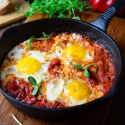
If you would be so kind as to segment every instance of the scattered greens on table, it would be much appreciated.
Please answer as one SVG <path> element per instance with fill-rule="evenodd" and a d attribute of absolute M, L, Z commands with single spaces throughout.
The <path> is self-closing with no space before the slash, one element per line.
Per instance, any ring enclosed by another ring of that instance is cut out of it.
<path fill-rule="evenodd" d="M 88 0 L 35 0 L 31 3 L 28 2 L 29 6 L 30 6 L 29 10 L 25 13 L 23 12 L 23 8 L 22 7 L 20 8 L 16 8 L 18 11 L 18 13 L 23 13 L 25 14 L 26 17 L 32 16 L 34 14 L 42 13 L 47 14 L 51 17 L 50 18 L 55 16 L 55 15 L 60 18 L 67 18 L 72 17 L 74 19 L 79 19 L 79 17 L 75 15 L 75 12 L 80 12 L 86 9 L 87 7 L 87 3 L 86 1 Z"/>

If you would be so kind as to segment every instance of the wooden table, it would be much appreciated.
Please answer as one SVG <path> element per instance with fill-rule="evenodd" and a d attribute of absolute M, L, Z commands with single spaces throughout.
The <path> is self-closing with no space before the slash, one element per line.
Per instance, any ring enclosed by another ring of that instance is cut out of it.
<path fill-rule="evenodd" d="M 125 83 L 125 79 L 124 74 L 119 84 L 118 89 L 114 97 L 104 102 L 96 108 L 89 112 L 85 114 L 75 118 L 61 121 L 49 122 L 51 121 L 46 121 L 35 119 L 19 111 L 9 104 L 0 92 L 0 125 L 17 125 L 17 124 L 13 118 L 12 115 L 12 113 L 14 113 L 18 120 L 24 125 L 110 125 L 125 125 Z M 112 37 L 113 37 L 120 47 L 123 53 L 123 54 L 125 58 L 125 20 L 123 19 L 117 18 L 115 17 L 111 22 L 109 25 L 108 30 L 108 34 Z M 84 12 L 79 14 L 82 20 L 89 22 L 95 19 L 99 16 L 99 14 L 91 12 Z M 18 22 L 2 28 L 0 30 L 0 36 L 4 30 L 15 25 L 19 25 L 25 21 L 19 21 L 21 22 Z M 34 19 L 41 18 L 45 17 L 45 15 L 36 15 L 36 16 L 29 18 L 26 21 L 27 22 Z M 124 73 L 125 75 L 125 70 Z"/>

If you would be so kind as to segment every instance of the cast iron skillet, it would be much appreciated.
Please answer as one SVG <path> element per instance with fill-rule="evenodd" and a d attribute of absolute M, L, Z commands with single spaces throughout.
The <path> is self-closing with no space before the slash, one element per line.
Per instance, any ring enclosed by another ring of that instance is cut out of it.
<path fill-rule="evenodd" d="M 69 19 L 54 19 L 56 18 L 48 19 L 43 19 L 23 24 L 22 25 L 13 27 L 5 31 L 2 35 L 0 39 L 0 65 L 2 64 L 3 58 L 4 60 L 6 54 L 17 44 L 23 41 L 28 39 L 29 37 L 33 35 L 36 37 L 40 37 L 42 32 L 46 32 L 48 34 L 53 32 L 60 33 L 64 32 L 73 33 L 71 32 L 79 33 L 84 35 L 88 35 L 92 40 L 104 45 L 104 46 L 109 52 L 114 62 L 115 66 L 115 73 L 116 71 L 115 81 L 109 93 L 105 96 L 95 100 L 86 104 L 81 105 L 68 108 L 60 109 L 62 108 L 58 109 L 42 108 L 33 106 L 26 104 L 23 103 L 15 99 L 9 95 L 0 87 L 0 90 L 7 100 L 16 108 L 25 113 L 29 115 L 37 118 L 44 119 L 54 120 L 71 117 L 75 115 L 77 115 L 82 112 L 83 113 L 94 107 L 96 105 L 103 101 L 112 97 L 116 91 L 117 87 L 118 84 L 122 74 L 123 68 L 123 60 L 122 55 L 119 48 L 115 42 L 111 37 L 106 34 L 106 28 L 110 21 L 118 10 L 124 6 L 125 6 L 125 0 L 117 0 L 112 6 L 97 19 L 94 21 L 90 23 Z"/>

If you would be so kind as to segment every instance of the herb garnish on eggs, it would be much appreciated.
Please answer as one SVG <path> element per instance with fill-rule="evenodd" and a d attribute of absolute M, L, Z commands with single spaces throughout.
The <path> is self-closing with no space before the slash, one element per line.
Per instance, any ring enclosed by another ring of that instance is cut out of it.
<path fill-rule="evenodd" d="M 30 77 L 29 75 L 28 80 L 34 87 L 34 90 L 32 91 L 32 95 L 36 95 L 38 91 L 39 87 L 39 85 L 42 81 L 42 78 L 38 84 L 35 79 L 31 76 Z"/>
<path fill-rule="evenodd" d="M 34 39 L 37 40 L 50 40 L 51 38 L 49 35 L 44 32 L 42 32 L 42 35 L 45 37 L 40 38 L 36 38 L 33 36 L 30 37 L 28 41 L 28 49 L 31 50 L 32 48 L 32 42 Z"/>
<path fill-rule="evenodd" d="M 90 64 L 89 64 L 84 67 L 81 66 L 77 64 L 73 64 L 74 67 L 80 70 L 83 70 L 84 72 L 85 77 L 89 78 L 90 76 L 90 74 L 88 70 L 87 69 L 93 65 L 99 65 L 96 63 L 92 63 Z"/>
<path fill-rule="evenodd" d="M 115 72 L 113 61 L 108 52 L 104 47 L 96 42 L 91 41 L 90 39 L 83 35 L 75 33 L 61 33 L 57 34 L 53 32 L 48 35 L 45 33 L 41 34 L 41 38 L 30 37 L 30 40 L 23 41 L 14 47 L 7 55 L 3 62 L 0 75 L 1 79 L 2 87 L 8 94 L 20 101 L 28 104 L 41 107 L 52 108 L 62 108 L 74 106 L 84 104 L 106 95 L 110 90 L 114 82 Z M 28 47 L 28 43 L 31 44 L 30 49 Z"/>

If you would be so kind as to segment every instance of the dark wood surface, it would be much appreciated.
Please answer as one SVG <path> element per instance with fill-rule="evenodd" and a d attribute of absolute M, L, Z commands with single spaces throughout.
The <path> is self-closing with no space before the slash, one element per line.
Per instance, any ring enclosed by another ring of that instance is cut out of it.
<path fill-rule="evenodd" d="M 84 114 L 80 114 L 80 115 L 70 119 L 61 121 L 54 121 L 54 122 L 39 120 L 31 117 L 19 111 L 9 104 L 1 93 L 0 94 L 0 125 L 17 125 L 17 123 L 15 121 L 12 116 L 12 114 L 13 112 L 18 119 L 23 125 L 125 125 L 125 80 L 125 72 L 124 70 L 123 76 L 120 82 L 116 93 L 111 99 L 107 100 L 100 105 L 94 109 Z M 116 18 L 115 16 L 111 22 L 108 27 L 108 34 L 112 37 L 113 37 L 120 47 L 124 57 L 125 59 L 125 20 L 120 18 Z M 84 13 L 80 13 L 79 15 L 83 21 L 89 22 L 95 19 L 99 16 L 99 14 L 91 12 L 82 12 Z M 19 25 L 22 23 L 24 23 L 24 21 L 19 21 L 21 22 L 18 22 L 2 28 L 0 30 L 0 35 L 2 34 L 4 30 L 15 25 Z M 45 17 L 45 15 L 36 15 L 32 17 L 27 19 L 26 19 L 25 23 L 26 22 L 36 19 Z"/>

